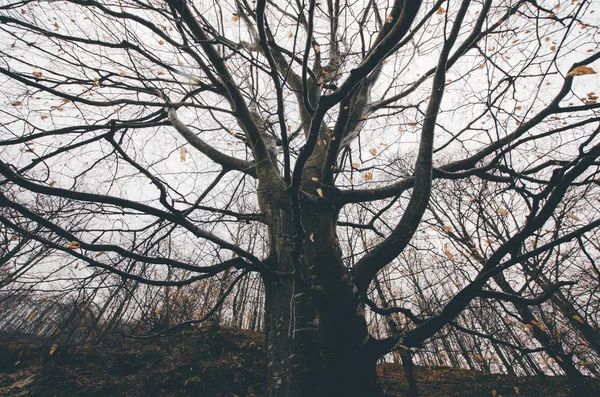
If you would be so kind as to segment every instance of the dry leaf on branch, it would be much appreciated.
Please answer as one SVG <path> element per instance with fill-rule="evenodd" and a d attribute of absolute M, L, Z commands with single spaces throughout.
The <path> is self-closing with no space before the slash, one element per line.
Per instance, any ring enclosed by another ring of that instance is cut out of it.
<path fill-rule="evenodd" d="M 592 74 L 596 74 L 595 70 L 587 66 L 583 65 L 582 65 L 575 68 L 570 72 L 567 75 L 567 77 L 575 76 L 579 76 Z"/>

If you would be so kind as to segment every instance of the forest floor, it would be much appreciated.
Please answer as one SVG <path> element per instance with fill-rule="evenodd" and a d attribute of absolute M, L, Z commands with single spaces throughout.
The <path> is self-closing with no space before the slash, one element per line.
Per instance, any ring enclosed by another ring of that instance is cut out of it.
<path fill-rule="evenodd" d="M 264 375 L 262 335 L 240 330 L 208 327 L 201 330 L 179 331 L 162 338 L 146 340 L 119 339 L 91 344 L 72 345 L 44 343 L 37 338 L 0 334 L 0 396 L 14 397 L 21 396 L 64 396 L 93 397 L 120 396 L 137 397 L 154 396 L 259 397 L 264 395 Z M 487 396 L 550 397 L 567 396 L 569 391 L 564 377 L 547 377 L 544 381 L 538 377 L 518 377 L 503 375 L 491 375 L 473 371 L 443 367 L 417 367 L 415 372 L 421 397 L 482 397 Z M 382 364 L 378 368 L 383 389 L 391 397 L 403 397 L 407 390 L 407 383 L 401 366 L 394 364 Z M 600 381 L 594 381 L 596 388 L 600 397 Z"/>

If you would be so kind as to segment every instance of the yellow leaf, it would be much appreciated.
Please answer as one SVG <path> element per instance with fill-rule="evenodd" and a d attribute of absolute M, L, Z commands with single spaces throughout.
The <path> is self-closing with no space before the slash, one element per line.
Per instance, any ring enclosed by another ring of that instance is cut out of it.
<path fill-rule="evenodd" d="M 58 348 L 58 344 L 53 344 L 50 349 L 49 351 L 49 355 L 53 355 L 57 348 Z"/>
<path fill-rule="evenodd" d="M 513 386 L 513 389 L 518 396 L 520 394 L 520 390 L 517 386 Z"/>
<path fill-rule="evenodd" d="M 187 148 L 184 146 L 183 145 L 180 149 L 180 161 L 186 161 L 186 156 L 188 152 Z"/>
<path fill-rule="evenodd" d="M 496 390 L 492 390 L 492 395 L 493 397 L 497 397 L 497 393 Z"/>
<path fill-rule="evenodd" d="M 318 195 L 322 198 L 324 197 L 322 189 L 318 188 L 317 187 L 316 191 Z"/>
<path fill-rule="evenodd" d="M 125 77 L 126 75 L 126 73 L 125 72 L 121 72 L 118 74 L 122 77 Z"/>
<path fill-rule="evenodd" d="M 580 219 L 575 215 L 571 213 L 568 213 L 567 215 L 566 213 L 566 217 L 572 219 L 576 221 L 580 221 Z"/>
<path fill-rule="evenodd" d="M 377 149 L 375 148 L 371 148 L 369 151 L 369 153 L 373 156 L 375 156 L 377 153 Z"/>
<path fill-rule="evenodd" d="M 536 324 L 539 329 L 543 331 L 545 331 L 545 327 L 544 324 L 538 322 L 537 324 Z"/>
<path fill-rule="evenodd" d="M 475 355 L 475 359 L 479 361 L 485 361 L 484 357 L 480 355 Z"/>
<path fill-rule="evenodd" d="M 163 40 L 159 40 L 158 43 L 158 44 L 162 46 L 162 44 L 163 46 L 165 42 Z"/>
<path fill-rule="evenodd" d="M 443 225 L 442 228 L 442 230 L 448 232 L 452 232 L 453 228 L 452 227 L 447 225 Z"/>
<path fill-rule="evenodd" d="M 364 174 L 363 176 L 365 181 L 369 181 L 373 179 L 373 173 L 370 171 L 365 173 Z"/>
<path fill-rule="evenodd" d="M 584 65 L 582 65 L 575 68 L 570 72 L 567 75 L 568 77 L 573 76 L 579 76 L 592 74 L 596 74 L 596 72 L 591 68 Z"/>
<path fill-rule="evenodd" d="M 316 53 L 319 53 L 320 51 L 320 46 L 318 45 L 314 45 L 314 49 Z"/>
<path fill-rule="evenodd" d="M 315 242 L 314 239 L 314 233 L 310 233 L 309 236 L 309 240 L 314 243 Z"/>
<path fill-rule="evenodd" d="M 444 246 L 444 252 L 448 259 L 453 259 L 454 256 L 449 250 L 447 242 Z"/>
<path fill-rule="evenodd" d="M 502 208 L 501 207 L 498 211 L 498 215 L 499 214 L 504 217 L 506 217 L 508 214 L 506 209 Z"/>
<path fill-rule="evenodd" d="M 584 322 L 584 321 L 580 316 L 576 315 L 575 316 L 574 314 L 573 319 L 583 324 Z"/>
<path fill-rule="evenodd" d="M 314 182 L 318 182 L 319 178 L 318 180 L 318 177 L 313 177 L 310 179 Z"/>
<path fill-rule="evenodd" d="M 237 23 L 239 20 L 239 16 L 234 14 L 232 17 L 232 21 Z"/>
<path fill-rule="evenodd" d="M 441 15 L 442 15 L 447 11 L 444 8 L 440 7 L 436 12 L 436 14 Z"/>
<path fill-rule="evenodd" d="M 28 315 L 29 320 L 33 320 L 37 315 L 38 314 L 37 311 L 32 312 L 29 316 Z"/>
<path fill-rule="evenodd" d="M 351 167 L 355 169 L 359 169 L 360 167 L 360 163 L 355 163 L 357 162 L 353 163 L 352 162 Z"/>
<path fill-rule="evenodd" d="M 67 246 L 67 248 L 72 249 L 78 249 L 80 247 L 80 243 L 76 241 L 71 241 Z"/>

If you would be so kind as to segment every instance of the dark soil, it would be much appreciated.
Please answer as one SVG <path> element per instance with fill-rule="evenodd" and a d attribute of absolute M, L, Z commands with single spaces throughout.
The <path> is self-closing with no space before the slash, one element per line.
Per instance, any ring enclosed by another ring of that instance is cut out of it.
<path fill-rule="evenodd" d="M 61 396 L 100 397 L 113 396 L 144 397 L 148 396 L 259 397 L 264 395 L 264 375 L 262 335 L 241 330 L 209 327 L 198 330 L 180 331 L 158 339 L 140 340 L 117 338 L 110 341 L 78 345 L 52 345 L 34 337 L 26 338 L 0 334 L 0 396 L 16 397 L 21 396 Z M 503 375 L 488 375 L 474 371 L 441 367 L 437 368 L 416 367 L 416 376 L 422 397 L 471 397 L 489 396 L 550 397 L 567 396 L 569 392 L 565 379 L 561 377 L 535 378 L 514 377 Z M 401 366 L 394 364 L 381 364 L 378 369 L 384 391 L 390 396 L 404 396 L 408 389 Z M 595 386 L 600 390 L 600 384 L 596 381 Z"/>

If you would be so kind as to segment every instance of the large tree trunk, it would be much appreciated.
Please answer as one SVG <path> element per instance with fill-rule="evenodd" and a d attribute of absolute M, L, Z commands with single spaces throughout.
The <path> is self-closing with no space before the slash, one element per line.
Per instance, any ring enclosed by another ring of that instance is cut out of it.
<path fill-rule="evenodd" d="M 267 387 L 269 397 L 289 397 L 380 396 L 376 372 L 376 355 L 369 353 L 370 341 L 362 303 L 349 273 L 342 260 L 341 251 L 335 232 L 336 214 L 330 209 L 304 209 L 303 222 L 307 234 L 300 250 L 296 250 L 295 232 L 290 211 L 281 207 L 268 209 L 271 240 L 271 256 L 269 266 L 279 272 L 294 273 L 294 277 L 286 278 L 264 275 L 266 297 L 265 314 L 265 338 L 268 370 Z M 263 206 L 274 202 L 271 197 L 269 202 L 263 201 Z"/>

